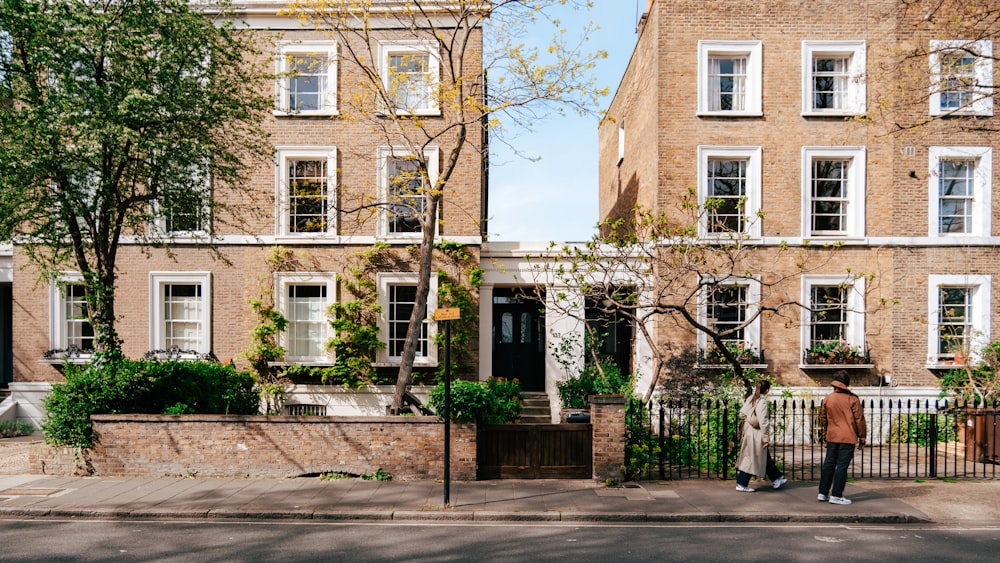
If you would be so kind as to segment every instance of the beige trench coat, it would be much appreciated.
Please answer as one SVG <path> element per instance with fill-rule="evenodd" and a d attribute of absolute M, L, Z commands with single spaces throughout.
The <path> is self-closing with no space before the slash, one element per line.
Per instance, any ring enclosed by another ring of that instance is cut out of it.
<path fill-rule="evenodd" d="M 770 432 L 768 412 L 768 401 L 763 396 L 753 403 L 753 395 L 746 399 L 739 415 L 743 426 L 743 436 L 740 450 L 737 460 L 737 469 L 758 477 L 763 477 L 766 472 L 766 468 L 768 452 L 763 443 L 769 440 Z M 755 411 L 761 428 L 754 428 L 747 421 L 751 411 Z"/>

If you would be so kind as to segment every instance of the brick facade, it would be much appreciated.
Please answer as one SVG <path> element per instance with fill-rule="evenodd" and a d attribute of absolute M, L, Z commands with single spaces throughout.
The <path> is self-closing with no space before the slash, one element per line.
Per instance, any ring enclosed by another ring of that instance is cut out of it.
<path fill-rule="evenodd" d="M 936 385 L 943 367 L 933 358 L 930 318 L 937 311 L 929 296 L 930 276 L 977 276 L 991 281 L 986 325 L 977 327 L 983 336 L 998 333 L 1000 203 L 987 195 L 990 231 L 962 237 L 940 237 L 929 223 L 929 209 L 934 209 L 935 171 L 930 155 L 934 147 L 985 147 L 997 154 L 997 137 L 987 132 L 997 126 L 996 116 L 928 120 L 928 57 L 915 58 L 905 70 L 887 71 L 905 50 L 926 50 L 931 39 L 952 38 L 948 30 L 917 26 L 894 1 L 828 0 L 801 2 L 727 0 L 720 2 L 654 0 L 640 28 L 636 49 L 599 132 L 600 219 L 627 217 L 635 204 L 676 216 L 679 199 L 699 187 L 699 147 L 760 147 L 761 252 L 757 266 L 791 278 L 774 295 L 805 303 L 799 271 L 804 259 L 809 275 L 868 274 L 864 308 L 863 346 L 871 353 L 875 367 L 856 371 L 854 378 L 860 385 L 878 385 L 889 378 L 900 385 Z M 860 147 L 865 160 L 863 195 L 849 204 L 865 213 L 860 232 L 845 236 L 810 237 L 804 230 L 804 153 L 811 147 Z M 868 112 L 858 116 L 816 116 L 803 110 L 803 42 L 862 41 L 867 53 L 864 81 Z M 762 61 L 760 115 L 730 116 L 699 113 L 699 40 L 723 42 L 760 41 Z M 786 316 L 770 315 L 762 318 L 760 344 L 766 352 L 767 371 L 787 385 L 813 385 L 823 382 L 829 373 L 802 367 L 804 339 L 800 312 Z M 696 345 L 691 332 L 661 325 L 658 338 L 673 350 Z M 998 167 L 994 164 L 986 185 L 1000 186 Z M 902 125 L 922 122 L 931 122 L 907 131 L 896 130 Z M 619 140 L 624 132 L 624 157 L 619 161 Z M 786 243 L 792 251 L 777 252 Z"/>
<path fill-rule="evenodd" d="M 625 464 L 627 445 L 625 431 L 626 426 L 625 413 L 625 397 L 616 395 L 590 396 L 591 410 L 591 419 L 593 440 L 592 447 L 592 468 L 594 479 L 601 480 L 622 478 L 622 469 Z"/>

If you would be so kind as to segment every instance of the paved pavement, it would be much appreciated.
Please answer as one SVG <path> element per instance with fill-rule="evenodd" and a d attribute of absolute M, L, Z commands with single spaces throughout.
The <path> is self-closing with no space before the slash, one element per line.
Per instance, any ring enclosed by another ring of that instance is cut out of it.
<path fill-rule="evenodd" d="M 181 519 L 297 519 L 330 521 L 395 520 L 553 521 L 570 522 L 790 522 L 817 523 L 934 523 L 975 526 L 1000 526 L 1000 481 L 893 481 L 850 482 L 845 494 L 855 502 L 844 507 L 816 501 L 816 482 L 790 482 L 778 491 L 757 480 L 757 493 L 737 493 L 733 481 L 707 480 L 645 481 L 614 488 L 589 480 L 505 480 L 449 483 L 449 505 L 444 505 L 444 484 L 439 481 L 369 481 L 358 479 L 323 480 L 318 478 L 269 479 L 64 477 L 20 474 L 0 476 L 0 518 Z"/>

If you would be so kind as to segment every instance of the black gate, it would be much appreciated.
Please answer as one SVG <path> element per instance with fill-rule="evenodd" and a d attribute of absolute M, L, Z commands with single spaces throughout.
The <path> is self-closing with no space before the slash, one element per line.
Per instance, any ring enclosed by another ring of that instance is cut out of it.
<path fill-rule="evenodd" d="M 485 425 L 480 427 L 477 442 L 477 478 L 481 480 L 513 478 L 532 479 L 568 479 L 592 477 L 592 424 L 576 423 L 572 424 L 533 424 Z"/>

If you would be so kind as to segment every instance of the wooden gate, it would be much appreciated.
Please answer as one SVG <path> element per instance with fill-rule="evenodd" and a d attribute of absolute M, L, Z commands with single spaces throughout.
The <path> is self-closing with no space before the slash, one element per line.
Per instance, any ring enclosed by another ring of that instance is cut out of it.
<path fill-rule="evenodd" d="M 584 423 L 565 424 L 534 424 L 488 425 L 480 427 L 477 443 L 477 478 L 482 480 L 511 478 L 534 479 L 592 478 L 592 425 Z"/>

